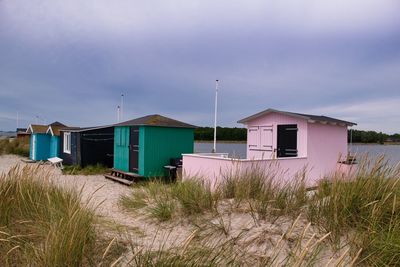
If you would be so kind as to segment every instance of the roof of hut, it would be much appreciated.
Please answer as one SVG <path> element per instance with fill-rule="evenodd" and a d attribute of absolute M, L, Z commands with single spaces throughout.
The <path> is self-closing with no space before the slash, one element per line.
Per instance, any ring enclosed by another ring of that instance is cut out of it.
<path fill-rule="evenodd" d="M 127 121 L 116 124 L 113 126 L 151 126 L 168 127 L 189 128 L 197 128 L 196 126 L 189 124 L 176 120 L 161 115 L 155 114 L 154 114 Z"/>
<path fill-rule="evenodd" d="M 351 122 L 337 119 L 330 117 L 329 117 L 322 115 L 314 115 L 298 113 L 289 112 L 285 111 L 281 111 L 269 108 L 265 110 L 251 116 L 245 118 L 238 121 L 238 123 L 246 123 L 259 117 L 272 113 L 276 113 L 286 115 L 292 117 L 301 118 L 306 120 L 310 122 L 314 122 L 327 123 L 336 125 L 349 126 L 353 126 L 358 124 Z"/>
<path fill-rule="evenodd" d="M 54 122 L 48 125 L 51 126 L 57 126 L 58 128 L 58 126 L 62 127 L 66 127 L 67 126 L 57 121 Z"/>
<path fill-rule="evenodd" d="M 27 128 L 26 133 L 46 133 L 46 132 L 48 128 L 48 126 L 46 125 L 42 125 L 32 124 Z"/>
<path fill-rule="evenodd" d="M 107 126 L 102 126 L 84 127 L 62 127 L 61 126 L 60 131 L 67 132 L 81 132 L 93 130 L 102 129 L 107 128 L 114 127 L 114 125 L 105 125 Z"/>
<path fill-rule="evenodd" d="M 49 125 L 47 130 L 46 133 L 50 133 L 49 132 L 54 136 L 55 134 L 55 136 L 59 136 L 60 134 L 60 130 L 63 128 L 67 127 L 67 126 L 57 121 L 54 122 L 50 124 Z"/>

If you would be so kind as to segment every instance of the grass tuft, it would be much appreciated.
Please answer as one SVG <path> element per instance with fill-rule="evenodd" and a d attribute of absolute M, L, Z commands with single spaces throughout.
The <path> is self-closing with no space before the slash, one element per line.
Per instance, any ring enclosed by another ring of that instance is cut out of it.
<path fill-rule="evenodd" d="M 167 221 L 180 214 L 183 216 L 187 215 L 191 216 L 200 214 L 207 211 L 212 211 L 215 203 L 214 195 L 209 187 L 205 186 L 201 182 L 194 180 L 190 180 L 178 183 L 168 183 L 158 180 L 153 180 L 135 186 L 130 194 L 122 196 L 120 200 L 121 206 L 130 211 L 136 211 L 145 207 L 149 215 L 162 221 Z"/>
<path fill-rule="evenodd" d="M 31 266 L 71 266 L 94 265 L 101 262 L 100 250 L 106 248 L 104 238 L 98 235 L 95 226 L 96 218 L 93 210 L 81 204 L 80 194 L 75 191 L 62 189 L 49 182 L 48 175 L 40 171 L 38 167 L 28 167 L 21 168 L 16 166 L 7 173 L 0 176 L 0 256 L 0 266 Z M 116 246 L 114 244 L 108 251 L 115 251 Z"/>
<path fill-rule="evenodd" d="M 378 266 L 400 265 L 400 170 L 399 166 L 389 166 L 382 157 L 374 161 L 365 161 L 360 166 L 357 175 L 352 179 L 342 179 L 338 177 L 332 177 L 329 182 L 323 181 L 320 185 L 314 197 L 309 204 L 308 212 L 309 220 L 326 231 L 331 232 L 331 237 L 334 244 L 339 247 L 344 235 L 348 236 L 347 241 L 352 245 L 354 252 L 361 249 L 360 262 Z"/>
<path fill-rule="evenodd" d="M 303 175 L 295 176 L 292 182 L 288 183 L 282 183 L 278 178 L 276 173 L 263 170 L 255 166 L 244 172 L 237 172 L 229 173 L 223 177 L 223 181 L 218 189 L 222 198 L 234 199 L 237 207 L 246 202 L 250 207 L 251 211 L 257 215 L 259 219 L 264 219 L 269 215 L 279 216 L 284 215 L 289 215 L 295 218 L 303 209 L 307 202 L 308 198 Z"/>
<path fill-rule="evenodd" d="M 98 175 L 107 173 L 110 169 L 100 164 L 95 164 L 97 165 L 88 165 L 84 167 L 82 167 L 79 165 L 75 165 L 67 166 L 69 165 L 64 166 L 63 171 L 62 169 L 63 174 L 68 175 Z"/>
<path fill-rule="evenodd" d="M 14 138 L 6 138 L 4 139 L 0 139 L 0 155 L 5 154 L 13 154 L 22 156 L 27 157 L 29 156 L 29 141 L 26 141 Z"/>

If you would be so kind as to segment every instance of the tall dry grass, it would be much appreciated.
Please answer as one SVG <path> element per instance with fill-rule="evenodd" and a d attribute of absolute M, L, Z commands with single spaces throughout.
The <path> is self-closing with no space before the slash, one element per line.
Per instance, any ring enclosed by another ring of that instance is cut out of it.
<path fill-rule="evenodd" d="M 314 192 L 307 192 L 304 181 L 305 176 L 300 175 L 290 183 L 282 184 L 274 174 L 255 168 L 246 172 L 227 174 L 218 188 L 212 191 L 197 180 L 191 180 L 176 184 L 153 183 L 141 185 L 141 190 L 134 189 L 132 195 L 124 197 L 121 201 L 126 208 L 158 207 L 156 212 L 150 208 L 146 212 L 155 213 L 167 210 L 166 214 L 153 216 L 160 219 L 183 218 L 188 215 L 195 214 L 200 215 L 205 212 L 211 212 L 215 222 L 206 229 L 199 226 L 198 230 L 204 234 L 215 237 L 219 233 L 226 237 L 230 235 L 231 225 L 217 208 L 227 202 L 234 204 L 230 213 L 250 212 L 259 226 L 265 220 L 274 223 L 277 218 L 302 216 L 308 219 L 309 223 L 317 227 L 324 238 L 318 246 L 331 247 L 338 252 L 347 251 L 342 260 L 352 264 L 372 266 L 400 266 L 400 165 L 392 166 L 382 157 L 375 160 L 363 159 L 359 164 L 358 169 L 354 176 L 333 175 L 322 181 Z M 184 258 L 171 252 L 163 251 L 153 257 L 148 254 L 142 256 L 156 263 L 164 260 L 180 262 Z M 198 250 L 192 255 L 195 262 L 208 260 L 194 255 L 212 255 L 203 250 Z M 305 246 L 299 246 L 297 250 L 292 250 L 289 254 L 297 255 Z M 204 246 L 200 248 L 211 248 L 212 253 L 219 253 L 218 247 Z M 318 253 L 314 250 L 314 264 L 318 265 Z M 221 251 L 221 257 L 229 261 L 225 250 Z M 210 265 L 218 265 L 222 262 L 209 262 Z M 297 261 L 292 259 L 290 263 L 296 265 Z M 213 259 L 222 259 L 214 255 Z M 238 263 L 236 257 L 232 262 Z"/>
<path fill-rule="evenodd" d="M 400 165 L 392 166 L 382 157 L 375 160 L 366 160 L 362 161 L 355 177 L 346 179 L 339 177 L 330 177 L 329 182 L 321 182 L 315 195 L 308 203 L 308 216 L 311 221 L 326 231 L 331 232 L 331 237 L 334 244 L 339 247 L 345 243 L 349 243 L 354 251 L 362 250 L 358 262 L 374 266 L 400 266 Z"/>
<path fill-rule="evenodd" d="M 0 176 L 0 266 L 94 266 L 106 261 L 101 256 L 108 245 L 105 238 L 97 234 L 96 223 L 96 218 L 93 210 L 81 202 L 80 193 L 73 190 L 62 189 L 49 182 L 48 175 L 36 167 L 19 167 L 15 166 L 8 173 Z M 121 249 L 113 245 L 107 261 L 112 261 L 116 250 Z"/>
<path fill-rule="evenodd" d="M 195 216 L 207 211 L 212 211 L 216 201 L 215 196 L 208 185 L 206 185 L 197 180 L 192 180 L 176 183 L 166 183 L 160 180 L 153 180 L 135 186 L 130 194 L 122 196 L 120 200 L 120 203 L 123 208 L 130 211 L 136 211 L 140 209 L 145 208 L 149 215 L 161 221 L 165 221 L 173 219 L 174 217 L 191 216 Z"/>
<path fill-rule="evenodd" d="M 233 199 L 237 206 L 239 206 L 244 203 L 248 205 L 253 213 L 260 219 L 264 219 L 268 216 L 274 216 L 289 215 L 295 218 L 301 213 L 307 202 L 307 193 L 305 181 L 305 173 L 300 173 L 294 177 L 290 182 L 282 182 L 279 172 L 266 170 L 256 165 L 242 172 L 236 171 L 227 173 L 223 177 L 222 182 L 218 187 L 216 192 L 220 195 L 222 199 Z"/>
<path fill-rule="evenodd" d="M 66 175 L 98 175 L 105 174 L 111 170 L 107 167 L 99 163 L 95 165 L 88 165 L 84 167 L 83 167 L 79 165 L 65 165 L 62 170 L 62 173 Z"/>
<path fill-rule="evenodd" d="M 133 266 L 322 266 L 353 266 L 356 258 L 350 257 L 349 250 L 344 250 L 338 254 L 320 255 L 329 235 L 318 236 L 310 230 L 310 224 L 303 226 L 299 225 L 300 218 L 298 216 L 285 232 L 274 242 L 273 246 L 267 244 L 271 241 L 265 240 L 253 240 L 245 230 L 238 232 L 231 236 L 227 237 L 216 238 L 213 234 L 204 234 L 205 229 L 196 229 L 181 243 L 170 246 L 165 246 L 165 241 L 160 244 L 152 244 L 149 246 L 132 246 L 132 250 L 131 255 L 127 257 L 126 262 Z M 265 250 L 266 246 L 270 249 Z"/>
<path fill-rule="evenodd" d="M 4 139 L 0 139 L 0 155 L 5 154 L 13 154 L 28 157 L 29 155 L 29 142 L 13 138 L 14 139 L 6 138 Z"/>

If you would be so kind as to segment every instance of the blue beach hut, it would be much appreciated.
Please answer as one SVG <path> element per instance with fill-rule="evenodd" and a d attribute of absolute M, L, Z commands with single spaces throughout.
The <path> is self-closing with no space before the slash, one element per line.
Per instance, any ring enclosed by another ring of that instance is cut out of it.
<path fill-rule="evenodd" d="M 31 134 L 30 139 L 30 151 L 29 158 L 32 160 L 47 160 L 49 157 L 50 139 L 50 135 L 46 134 L 46 133 L 48 126 L 46 125 L 40 125 L 30 124 L 27 130 L 27 134 Z"/>
<path fill-rule="evenodd" d="M 46 134 L 49 135 L 50 135 L 49 154 L 49 158 L 56 157 L 60 157 L 60 131 L 61 129 L 66 127 L 66 126 L 58 122 L 56 122 L 48 126 L 48 128 Z"/>
<path fill-rule="evenodd" d="M 54 157 L 53 154 L 60 150 L 57 147 L 56 149 L 57 141 L 55 137 L 52 141 L 52 135 L 47 133 L 49 127 L 64 127 L 66 126 L 58 122 L 55 122 L 49 125 L 37 125 L 33 124 L 29 125 L 28 130 L 27 128 L 27 133 L 31 134 L 30 141 L 30 154 L 29 158 L 32 160 L 38 161 L 42 160 L 46 160 L 51 157 Z M 59 146 L 59 140 L 58 143 Z"/>

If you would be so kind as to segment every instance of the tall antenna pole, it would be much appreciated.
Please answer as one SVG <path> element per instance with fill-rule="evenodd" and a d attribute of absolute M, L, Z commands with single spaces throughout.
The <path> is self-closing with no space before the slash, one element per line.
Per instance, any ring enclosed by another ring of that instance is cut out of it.
<path fill-rule="evenodd" d="M 215 97 L 215 103 L 214 120 L 214 140 L 212 153 L 215 153 L 216 151 L 216 141 L 217 123 L 217 114 L 218 96 L 218 84 L 219 80 L 216 80 Z"/>
<path fill-rule="evenodd" d="M 350 150 L 349 155 L 351 153 L 353 140 L 352 141 L 353 135 L 352 137 L 353 131 L 352 127 L 351 129 L 350 127 Z"/>
<path fill-rule="evenodd" d="M 123 118 L 123 101 L 124 95 L 125 94 L 121 93 L 121 97 L 120 112 L 120 119 L 122 122 Z"/>
<path fill-rule="evenodd" d="M 120 107 L 118 104 L 117 109 L 117 122 L 120 122 Z"/>
<path fill-rule="evenodd" d="M 19 127 L 19 110 L 17 113 L 17 130 Z"/>

